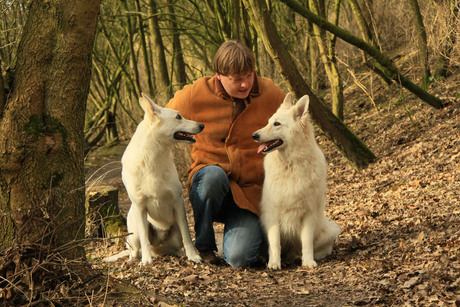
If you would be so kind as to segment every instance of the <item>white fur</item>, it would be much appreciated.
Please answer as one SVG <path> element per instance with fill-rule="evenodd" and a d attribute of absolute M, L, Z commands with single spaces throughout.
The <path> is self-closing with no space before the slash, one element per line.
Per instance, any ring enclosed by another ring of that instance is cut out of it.
<path fill-rule="evenodd" d="M 283 141 L 283 144 L 269 151 L 264 159 L 265 177 L 261 202 L 261 221 L 267 235 L 269 247 L 269 256 L 268 269 L 281 269 L 281 253 L 286 254 L 290 257 L 302 256 L 302 267 L 313 268 L 317 266 L 315 259 L 322 259 L 331 253 L 333 244 L 340 230 L 337 224 L 325 216 L 325 201 L 327 169 L 325 157 L 315 141 L 313 127 L 309 119 L 308 113 L 309 97 L 304 95 L 294 106 L 291 96 L 287 95 L 283 103 L 277 111 L 269 120 L 267 126 L 255 132 L 253 136 L 257 141 L 265 143 L 259 149 L 265 149 L 267 142 L 278 139 Z"/>
<path fill-rule="evenodd" d="M 200 264 L 202 260 L 196 251 L 189 232 L 183 200 L 181 196 L 182 188 L 174 162 L 171 148 L 178 140 L 174 138 L 174 134 L 179 131 L 195 134 L 201 132 L 204 126 L 196 122 L 182 118 L 177 111 L 159 107 L 144 94 L 140 99 L 140 103 L 145 113 L 144 119 L 138 126 L 122 157 L 122 179 L 132 204 L 128 213 L 127 221 L 128 231 L 133 234 L 128 236 L 127 245 L 131 258 L 138 258 L 140 251 L 142 256 L 141 264 L 152 264 L 152 247 L 154 254 L 163 254 L 167 253 L 181 255 L 184 246 L 187 259 Z"/>

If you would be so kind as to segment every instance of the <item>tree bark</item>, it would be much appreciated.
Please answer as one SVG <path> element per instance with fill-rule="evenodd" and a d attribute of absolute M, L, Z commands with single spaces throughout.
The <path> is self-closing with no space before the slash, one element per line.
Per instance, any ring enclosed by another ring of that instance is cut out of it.
<path fill-rule="evenodd" d="M 172 31 L 173 43 L 173 78 L 173 91 L 180 89 L 186 84 L 187 80 L 186 68 L 180 38 L 180 32 L 176 18 L 174 4 L 171 0 L 168 0 L 167 10 L 170 17 L 170 22 Z"/>
<path fill-rule="evenodd" d="M 16 69 L 14 77 L 14 84 L 3 114 L 0 125 L 0 223 L 1 227 L 0 252 L 13 244 L 43 243 L 67 249 L 62 251 L 65 257 L 72 258 L 84 256 L 84 249 L 80 246 L 69 242 L 84 238 L 85 190 L 85 181 L 83 160 L 84 138 L 83 131 L 85 116 L 86 101 L 89 89 L 91 66 L 91 55 L 99 10 L 100 0 L 83 0 L 79 1 L 57 0 L 30 2 L 28 16 L 18 48 Z"/>
<path fill-rule="evenodd" d="M 378 62 L 385 68 L 386 72 L 396 83 L 401 85 L 425 102 L 435 108 L 442 108 L 443 104 L 441 100 L 427 92 L 423 89 L 412 82 L 406 77 L 401 74 L 393 62 L 377 48 L 367 43 L 363 40 L 353 35 L 347 31 L 330 23 L 326 20 L 315 14 L 300 4 L 295 0 L 280 0 L 305 18 L 328 31 L 336 35 L 343 40 L 355 46 L 364 51 Z"/>
<path fill-rule="evenodd" d="M 326 32 L 316 25 L 313 25 L 314 36 L 316 37 L 316 41 L 321 57 L 330 85 L 331 90 L 332 110 L 333 114 L 343 121 L 343 106 L 344 102 L 342 86 L 342 82 L 336 62 L 335 51 L 335 36 L 328 40 Z M 312 11 L 326 19 L 325 12 L 324 3 L 320 2 L 322 5 L 321 7 L 316 4 L 316 0 L 309 0 L 309 6 Z M 339 14 L 340 0 L 336 0 L 335 6 L 336 8 L 335 22 L 338 22 Z M 329 47 L 326 48 L 327 43 Z"/>
<path fill-rule="evenodd" d="M 157 85 L 157 91 L 159 92 L 166 93 L 165 97 L 161 97 L 164 95 L 160 95 L 161 99 L 160 101 L 164 101 L 164 105 L 172 97 L 172 93 L 170 85 L 167 63 L 166 62 L 165 49 L 162 37 L 159 26 L 158 16 L 158 12 L 156 0 L 149 0 L 149 26 L 150 34 L 153 40 L 152 43 L 154 52 L 153 65 L 156 69 L 155 70 Z"/>
<path fill-rule="evenodd" d="M 233 11 L 232 26 L 233 33 L 233 37 L 241 41 L 243 41 L 242 33 L 241 28 L 242 23 L 240 11 L 240 4 L 241 0 L 232 0 Z"/>
<path fill-rule="evenodd" d="M 141 42 L 141 48 L 143 56 L 146 75 L 148 88 L 150 97 L 154 97 L 156 93 L 154 84 L 155 84 L 151 70 L 154 69 L 152 60 L 149 54 L 148 50 L 146 37 L 144 28 L 144 24 L 142 18 L 142 13 L 140 4 L 140 0 L 135 0 L 136 7 L 137 13 L 137 17 L 139 30 L 139 34 Z"/>
<path fill-rule="evenodd" d="M 349 3 L 354 16 L 360 30 L 361 36 L 364 41 L 374 46 L 380 50 L 373 36 L 368 24 L 363 15 L 360 7 L 357 0 L 348 0 Z M 371 69 L 386 83 L 383 84 L 390 85 L 393 81 L 385 74 L 384 69 L 379 63 L 374 61 L 372 62 L 368 61 L 366 53 L 362 50 L 361 50 L 363 58 L 363 62 Z"/>
<path fill-rule="evenodd" d="M 2 63 L 0 59 L 0 117 L 1 119 L 6 102 L 5 87 L 3 75 L 2 68 Z"/>
<path fill-rule="evenodd" d="M 347 127 L 330 112 L 314 94 L 304 81 L 285 48 L 268 12 L 265 0 L 244 0 L 244 4 L 249 11 L 252 21 L 264 43 L 266 49 L 280 68 L 282 74 L 288 82 L 293 92 L 299 97 L 306 95 L 310 95 L 310 112 L 313 118 L 319 127 L 337 147 L 352 163 L 356 168 L 360 169 L 364 168 L 370 163 L 375 160 L 375 156 L 358 137 L 353 134 Z"/>
<path fill-rule="evenodd" d="M 362 37 L 364 41 L 369 42 L 373 42 L 373 37 L 368 25 L 363 15 L 360 7 L 357 0 L 348 0 L 348 4 L 349 3 L 354 16 L 356 21 Z M 371 44 L 375 45 L 374 43 Z"/>
<path fill-rule="evenodd" d="M 86 209 L 86 237 L 90 237 L 108 238 L 121 235 L 122 232 L 126 232 L 126 222 L 120 212 L 118 198 L 118 188 L 111 186 L 92 186 L 87 189 L 86 194 L 85 211 Z M 117 240 L 121 242 L 125 240 Z"/>
<path fill-rule="evenodd" d="M 318 79 L 318 51 L 316 47 L 313 30 L 313 24 L 309 21 L 307 21 L 308 45 L 308 50 L 310 70 L 310 85 L 313 92 L 317 92 L 318 91 L 320 87 Z"/>
<path fill-rule="evenodd" d="M 414 22 L 417 32 L 418 43 L 419 55 L 419 63 L 422 70 L 422 79 L 421 84 L 424 89 L 427 89 L 429 84 L 429 79 L 431 75 L 428 62 L 428 56 L 427 37 L 424 24 L 419 5 L 417 0 L 409 0 L 413 14 Z"/>
<path fill-rule="evenodd" d="M 127 29 L 128 41 L 129 45 L 132 70 L 134 73 L 135 79 L 134 77 L 134 82 L 135 92 L 136 92 L 138 96 L 140 92 L 141 94 L 140 78 L 138 66 L 138 63 L 136 55 L 134 43 L 134 27 L 132 23 L 132 19 L 129 12 L 129 9 L 127 0 L 123 0 L 121 1 L 124 11 L 125 16 L 126 14 Z"/>
<path fill-rule="evenodd" d="M 221 40 L 224 41 L 228 40 L 232 38 L 230 27 L 225 17 L 225 13 L 222 6 L 222 2 L 217 0 L 206 0 L 207 5 L 209 10 L 214 16 L 216 20 L 216 23 L 220 37 Z"/>

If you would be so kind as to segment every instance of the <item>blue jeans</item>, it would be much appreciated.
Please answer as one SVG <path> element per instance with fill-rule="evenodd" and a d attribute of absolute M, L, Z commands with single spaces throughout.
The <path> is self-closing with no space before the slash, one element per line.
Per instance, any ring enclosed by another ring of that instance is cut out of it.
<path fill-rule="evenodd" d="M 223 169 L 217 166 L 207 166 L 197 171 L 194 175 L 190 192 L 190 200 L 193 208 L 195 223 L 195 246 L 199 251 L 212 250 L 217 250 L 213 226 L 213 222 L 221 222 L 225 224 L 224 230 L 223 249 L 223 259 L 230 265 L 235 268 L 242 267 L 257 261 L 260 253 L 260 248 L 263 238 L 263 232 L 258 216 L 247 210 L 239 208 L 235 203 L 231 192 L 227 175 Z"/>

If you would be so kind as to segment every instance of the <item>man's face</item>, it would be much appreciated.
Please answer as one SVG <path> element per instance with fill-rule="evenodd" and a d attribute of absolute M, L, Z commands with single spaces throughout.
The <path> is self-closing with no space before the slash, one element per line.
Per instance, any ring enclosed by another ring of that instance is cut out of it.
<path fill-rule="evenodd" d="M 253 71 L 241 74 L 233 74 L 226 76 L 216 73 L 217 79 L 221 81 L 222 85 L 227 93 L 232 97 L 236 98 L 243 99 L 247 98 L 252 87 L 254 82 L 254 73 Z"/>

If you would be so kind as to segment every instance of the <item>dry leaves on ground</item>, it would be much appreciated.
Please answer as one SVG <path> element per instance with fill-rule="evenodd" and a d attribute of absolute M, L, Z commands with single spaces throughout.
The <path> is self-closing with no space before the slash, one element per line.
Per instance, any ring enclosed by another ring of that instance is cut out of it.
<path fill-rule="evenodd" d="M 183 258 L 169 257 L 157 257 L 153 264 L 142 268 L 124 259 L 106 266 L 94 261 L 95 267 L 104 266 L 112 277 L 134 285 L 142 290 L 144 296 L 152 305 L 221 306 L 304 306 L 308 305 L 335 306 L 362 305 L 412 305 L 459 306 L 460 260 L 460 102 L 452 99 L 444 109 L 436 110 L 418 101 L 388 102 L 378 107 L 355 106 L 353 118 L 347 123 L 378 156 L 378 160 L 363 171 L 356 172 L 319 133 L 320 144 L 329 162 L 328 184 L 329 188 L 327 214 L 340 225 L 342 230 L 332 255 L 321 261 L 317 269 L 305 270 L 294 263 L 276 272 L 261 268 L 232 269 L 224 265 L 193 264 Z M 98 253 L 107 255 L 122 248 L 99 246 Z M 189 224 L 193 225 L 191 210 L 187 201 Z M 111 304 L 130 305 L 130 302 L 115 300 Z"/>

